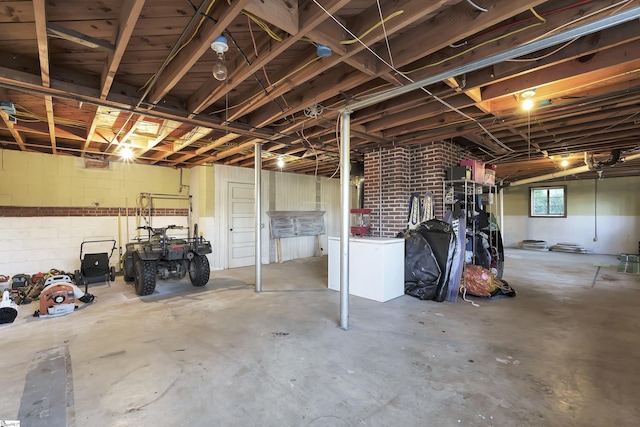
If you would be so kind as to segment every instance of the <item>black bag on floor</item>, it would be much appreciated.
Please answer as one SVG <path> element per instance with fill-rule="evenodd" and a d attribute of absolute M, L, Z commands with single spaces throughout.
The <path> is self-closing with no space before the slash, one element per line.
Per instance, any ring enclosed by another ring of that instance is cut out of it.
<path fill-rule="evenodd" d="M 429 244 L 421 234 L 414 230 L 410 230 L 399 236 L 405 239 L 405 294 L 413 296 L 422 300 L 431 300 L 435 297 L 441 274 L 440 268 Z"/>
<path fill-rule="evenodd" d="M 428 243 L 436 259 L 441 272 L 433 299 L 436 301 L 441 302 L 446 299 L 448 292 L 448 283 L 452 265 L 456 242 L 454 233 L 451 225 L 443 221 L 435 219 L 431 219 L 420 224 L 416 229 L 419 234 L 423 236 Z"/>

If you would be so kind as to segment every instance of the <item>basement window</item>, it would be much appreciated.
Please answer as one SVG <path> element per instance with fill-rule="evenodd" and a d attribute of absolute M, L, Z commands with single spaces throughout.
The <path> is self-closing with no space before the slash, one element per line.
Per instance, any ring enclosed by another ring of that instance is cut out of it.
<path fill-rule="evenodd" d="M 549 187 L 530 187 L 530 217 L 557 217 L 566 218 L 566 209 L 567 205 L 566 200 L 566 186 L 551 186 Z"/>

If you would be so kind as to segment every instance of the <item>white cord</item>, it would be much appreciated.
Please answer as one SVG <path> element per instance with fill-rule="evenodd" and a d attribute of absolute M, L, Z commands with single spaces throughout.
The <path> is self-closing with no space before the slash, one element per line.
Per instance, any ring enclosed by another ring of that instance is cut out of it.
<path fill-rule="evenodd" d="M 634 0 L 624 0 L 619 2 L 582 16 L 571 21 L 561 25 L 531 40 L 531 42 L 541 39 L 560 30 L 565 27 L 572 25 L 580 21 L 591 17 L 602 12 L 621 6 L 621 7 Z"/>
<path fill-rule="evenodd" d="M 475 307 L 479 307 L 480 305 L 470 300 L 466 299 L 466 286 L 462 286 L 459 288 L 462 288 L 463 292 L 463 301 L 467 302 L 471 304 Z"/>
<path fill-rule="evenodd" d="M 565 48 L 577 40 L 578 40 L 578 38 L 574 38 L 558 48 L 549 53 L 546 54 L 539 57 L 534 58 L 516 59 L 507 60 L 507 62 L 533 62 L 541 60 L 551 56 L 557 53 Z"/>
<path fill-rule="evenodd" d="M 315 149 L 315 148 L 306 137 L 304 134 L 304 123 L 303 121 L 300 136 L 308 143 L 312 150 L 314 154 L 316 162 L 315 170 L 314 175 L 316 179 L 317 182 L 318 180 L 318 172 L 319 160 L 318 155 Z"/>
<path fill-rule="evenodd" d="M 335 130 L 337 146 L 338 148 L 338 152 L 340 156 L 340 160 L 342 158 L 340 150 L 340 144 L 339 127 L 340 119 L 341 115 L 339 115 L 336 121 L 336 130 Z M 328 178 L 330 179 L 335 177 L 335 176 L 338 172 L 340 170 L 341 162 L 339 162 L 337 167 L 333 174 Z"/>
<path fill-rule="evenodd" d="M 386 30 L 385 23 L 382 12 L 379 0 L 376 0 L 380 18 L 380 20 L 385 38 L 385 42 L 387 47 L 388 52 L 390 61 L 392 65 L 393 67 L 394 65 L 392 55 L 389 42 L 388 36 Z"/>
<path fill-rule="evenodd" d="M 468 3 L 476 9 L 482 12 L 488 12 L 488 9 L 482 7 L 476 4 L 471 0 L 467 0 L 467 4 Z"/>

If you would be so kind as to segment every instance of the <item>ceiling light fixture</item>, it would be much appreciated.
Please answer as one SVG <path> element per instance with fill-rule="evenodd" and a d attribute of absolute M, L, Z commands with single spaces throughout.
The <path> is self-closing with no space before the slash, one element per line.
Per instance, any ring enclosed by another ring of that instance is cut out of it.
<path fill-rule="evenodd" d="M 317 45 L 316 53 L 318 57 L 328 57 L 332 55 L 332 51 L 330 47 L 320 44 Z"/>
<path fill-rule="evenodd" d="M 211 44 L 211 48 L 217 55 L 217 60 L 213 68 L 212 73 L 215 79 L 220 81 L 224 81 L 227 77 L 228 71 L 224 63 L 224 53 L 229 49 L 226 37 L 222 36 L 218 36 Z"/>
<path fill-rule="evenodd" d="M 561 166 L 564 168 L 565 168 L 569 165 L 569 161 L 565 159 L 564 158 L 561 162 Z"/>
<path fill-rule="evenodd" d="M 133 151 L 132 150 L 129 146 L 124 146 L 120 151 L 120 156 L 123 160 L 128 161 L 132 160 L 134 155 Z"/>
<path fill-rule="evenodd" d="M 534 102 L 532 98 L 536 95 L 536 90 L 534 89 L 527 89 L 529 90 L 525 90 L 520 93 L 521 105 L 523 109 L 523 110 L 528 111 L 532 109 L 534 105 Z"/>
<path fill-rule="evenodd" d="M 284 167 L 285 163 L 283 156 L 278 156 L 277 161 L 277 165 L 281 170 Z"/>

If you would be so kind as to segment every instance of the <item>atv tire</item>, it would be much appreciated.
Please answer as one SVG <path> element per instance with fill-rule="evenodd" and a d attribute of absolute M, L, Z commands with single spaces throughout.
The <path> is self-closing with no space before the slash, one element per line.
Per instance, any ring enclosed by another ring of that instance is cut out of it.
<path fill-rule="evenodd" d="M 135 268 L 134 286 L 137 295 L 142 296 L 150 295 L 155 291 L 156 283 L 156 266 L 154 261 L 146 261 L 138 259 L 135 264 L 134 268 Z"/>
<path fill-rule="evenodd" d="M 130 258 L 125 258 L 123 262 L 123 277 L 125 282 L 133 282 L 135 277 L 127 275 L 127 271 L 131 270 L 134 275 L 135 275 L 135 265 L 131 266 L 127 265 L 130 263 L 133 263 L 133 257 L 128 257 Z"/>
<path fill-rule="evenodd" d="M 190 261 L 189 268 L 189 275 L 191 282 L 193 286 L 201 287 L 206 285 L 208 283 L 210 275 L 210 269 L 208 260 L 205 255 L 197 255 Z"/>

